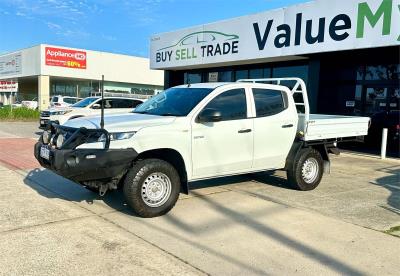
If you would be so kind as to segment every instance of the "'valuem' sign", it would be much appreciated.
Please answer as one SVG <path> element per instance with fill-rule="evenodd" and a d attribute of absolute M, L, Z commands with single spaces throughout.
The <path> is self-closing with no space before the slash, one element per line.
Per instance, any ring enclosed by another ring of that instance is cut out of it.
<path fill-rule="evenodd" d="M 203 66 L 207 64 L 221 64 L 235 62 L 244 62 L 283 56 L 292 56 L 312 53 L 400 45 L 400 0 L 342 0 L 338 1 L 320 0 L 282 9 L 236 18 L 230 20 L 208 24 L 174 32 L 156 35 L 151 38 L 151 68 L 156 69 L 178 68 Z"/>

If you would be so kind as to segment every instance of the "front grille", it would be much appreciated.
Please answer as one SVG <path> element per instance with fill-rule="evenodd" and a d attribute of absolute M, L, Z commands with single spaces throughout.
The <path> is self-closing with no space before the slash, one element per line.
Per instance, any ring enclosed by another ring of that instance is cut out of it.
<path fill-rule="evenodd" d="M 42 117 L 50 117 L 50 112 L 48 111 L 42 111 L 40 115 Z"/>
<path fill-rule="evenodd" d="M 98 129 L 74 128 L 62 126 L 56 124 L 52 124 L 50 129 L 51 133 L 51 138 L 49 146 L 55 148 L 57 139 L 61 134 L 64 138 L 64 141 L 62 145 L 61 149 L 76 149 L 80 145 L 86 143 L 90 143 L 97 142 L 102 135 L 105 139 L 104 144 L 104 148 L 107 149 L 109 148 L 110 140 L 110 135 L 106 130 L 102 129 Z"/>

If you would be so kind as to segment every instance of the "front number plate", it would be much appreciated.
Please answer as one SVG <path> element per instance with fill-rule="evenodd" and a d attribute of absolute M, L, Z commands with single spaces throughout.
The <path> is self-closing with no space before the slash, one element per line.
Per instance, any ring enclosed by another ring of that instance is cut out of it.
<path fill-rule="evenodd" d="M 47 148 L 49 147 L 43 146 L 40 149 L 40 156 L 45 159 L 49 160 L 50 154 L 50 150 Z"/>

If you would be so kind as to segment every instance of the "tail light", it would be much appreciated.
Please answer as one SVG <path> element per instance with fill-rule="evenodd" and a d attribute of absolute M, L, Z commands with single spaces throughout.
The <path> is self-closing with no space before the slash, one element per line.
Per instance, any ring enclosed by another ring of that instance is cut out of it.
<path fill-rule="evenodd" d="M 396 126 L 396 130 L 400 130 L 400 124 L 397 124 Z"/>

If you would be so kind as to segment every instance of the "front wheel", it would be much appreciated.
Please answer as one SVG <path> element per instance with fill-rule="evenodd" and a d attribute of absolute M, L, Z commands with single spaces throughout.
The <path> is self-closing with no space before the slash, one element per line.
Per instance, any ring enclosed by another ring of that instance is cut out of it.
<path fill-rule="evenodd" d="M 293 167 L 287 170 L 287 176 L 289 184 L 294 188 L 303 191 L 307 191 L 315 189 L 319 184 L 322 178 L 323 174 L 323 160 L 319 152 L 314 149 L 309 148 L 305 148 L 300 151 L 297 155 Z"/>
<path fill-rule="evenodd" d="M 174 167 L 167 162 L 157 159 L 147 159 L 137 161 L 128 173 L 125 180 L 123 189 L 126 200 L 129 206 L 141 217 L 154 217 L 163 215 L 170 211 L 174 206 L 178 199 L 180 190 L 180 180 L 179 175 Z"/>

